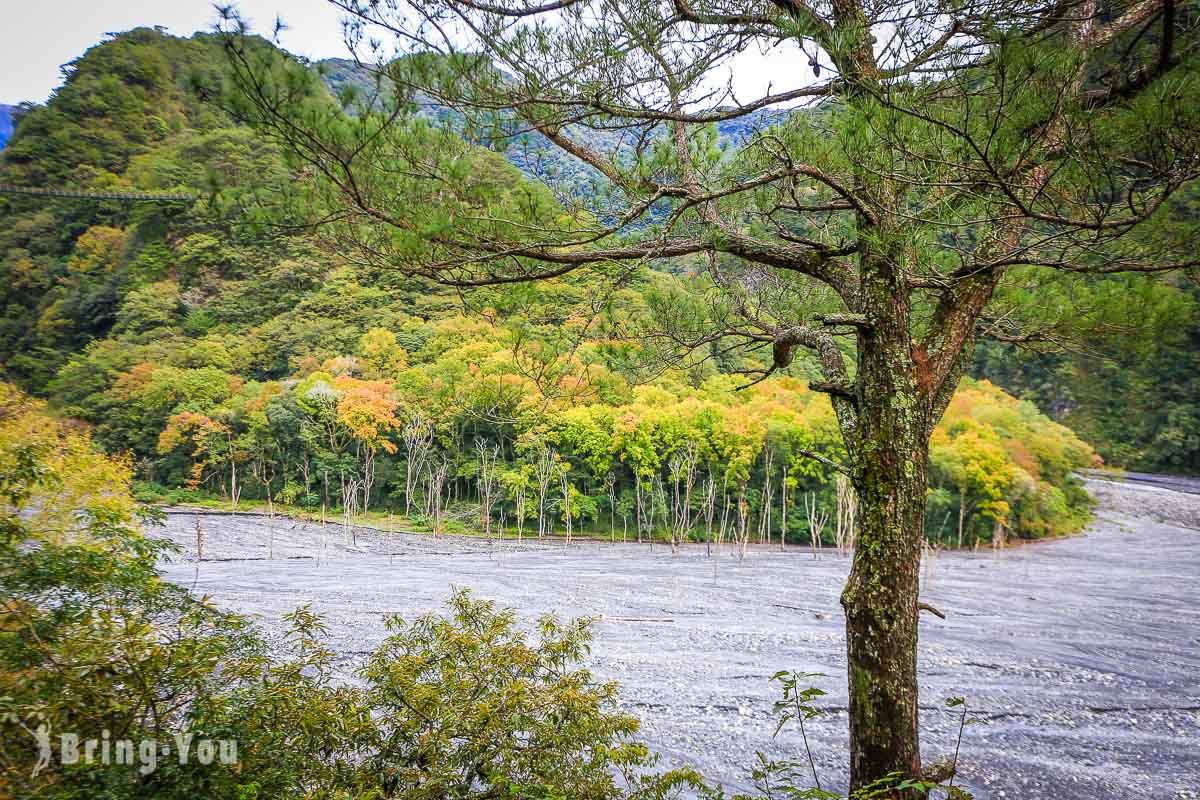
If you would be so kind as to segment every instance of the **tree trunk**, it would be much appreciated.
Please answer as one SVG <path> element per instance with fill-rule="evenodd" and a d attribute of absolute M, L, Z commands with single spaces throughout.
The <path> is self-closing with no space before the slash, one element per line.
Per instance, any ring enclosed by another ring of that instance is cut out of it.
<path fill-rule="evenodd" d="M 858 517 L 858 547 L 854 550 L 853 567 L 842 596 L 846 619 L 852 789 L 858 789 L 873 780 L 897 772 L 906 777 L 920 776 L 916 656 L 920 553 L 925 507 L 925 449 L 907 452 L 912 473 L 893 483 L 868 479 L 859 490 L 863 494 Z"/>
<path fill-rule="evenodd" d="M 236 512 L 240 494 L 240 490 L 237 479 L 237 471 L 236 462 L 231 455 L 230 463 L 231 467 L 230 494 L 231 502 L 233 511 Z"/>
<path fill-rule="evenodd" d="M 854 393 L 858 412 L 852 439 L 855 453 L 852 483 L 858 495 L 857 540 L 851 572 L 841 598 L 846 618 L 846 626 L 852 792 L 896 772 L 907 779 L 921 776 L 918 725 L 917 641 L 919 574 L 925 510 L 931 406 L 925 367 L 909 336 L 907 296 L 893 282 L 899 276 L 884 268 L 864 286 L 864 292 L 874 296 L 872 328 L 860 333 L 858 345 L 859 366 Z"/>
<path fill-rule="evenodd" d="M 966 509 L 965 490 L 960 489 L 960 503 L 958 519 L 957 542 L 957 548 L 961 551 L 964 541 L 964 528 L 966 516 Z"/>

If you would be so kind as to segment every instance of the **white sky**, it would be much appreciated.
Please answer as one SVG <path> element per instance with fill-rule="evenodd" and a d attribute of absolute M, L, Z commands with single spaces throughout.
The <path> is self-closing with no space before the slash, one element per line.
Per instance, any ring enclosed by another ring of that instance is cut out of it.
<path fill-rule="evenodd" d="M 60 66 L 74 60 L 90 47 L 106 38 L 106 34 L 143 26 L 161 25 L 174 35 L 188 36 L 199 30 L 210 30 L 218 17 L 211 0 L 0 0 L 0 104 L 14 104 L 24 101 L 44 102 L 61 81 Z M 286 50 L 311 58 L 346 57 L 348 53 L 342 40 L 339 11 L 325 0 L 240 0 L 235 4 L 256 32 L 270 36 L 277 14 L 288 26 L 278 40 Z M 795 69 L 805 70 L 804 61 L 794 55 L 762 55 L 753 48 L 737 56 L 734 87 L 743 102 L 763 92 L 772 80 L 775 90 L 795 85 Z M 715 78 L 723 86 L 725 78 Z"/>
<path fill-rule="evenodd" d="M 218 17 L 211 0 L 0 0 L 0 103 L 13 104 L 27 100 L 41 102 L 61 83 L 60 66 L 75 59 L 90 47 L 106 38 L 105 33 L 125 31 L 135 27 L 161 25 L 174 35 L 188 36 L 199 30 L 210 30 Z M 348 55 L 342 40 L 337 10 L 324 0 L 242 0 L 236 4 L 257 32 L 270 35 L 277 13 L 291 27 L 280 35 L 280 44 L 293 53 L 318 58 Z"/>

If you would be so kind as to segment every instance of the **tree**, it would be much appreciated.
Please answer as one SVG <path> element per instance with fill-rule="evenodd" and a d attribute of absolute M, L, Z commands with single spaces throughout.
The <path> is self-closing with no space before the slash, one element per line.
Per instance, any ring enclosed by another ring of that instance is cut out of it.
<path fill-rule="evenodd" d="M 380 380 L 392 380 L 407 364 L 407 354 L 397 341 L 395 334 L 384 328 L 372 328 L 362 335 L 358 343 L 359 355 L 363 363 L 365 375 L 369 378 Z"/>
<path fill-rule="evenodd" d="M 171 417 L 159 437 L 158 448 L 161 453 L 170 453 L 186 440 L 191 442 L 193 449 L 192 457 L 193 463 L 190 484 L 195 487 L 215 476 L 221 468 L 228 466 L 228 480 L 224 487 L 235 511 L 242 491 L 238 479 L 238 464 L 246 460 L 247 454 L 243 448 L 244 443 L 235 431 L 235 413 L 223 408 L 220 415 L 224 420 L 189 411 L 183 411 Z"/>
<path fill-rule="evenodd" d="M 444 613 L 387 621 L 389 636 L 356 665 L 351 683 L 328 640 L 325 622 L 307 606 L 291 612 L 277 648 L 271 649 L 250 620 L 218 608 L 159 575 L 158 565 L 177 548 L 142 530 L 156 515 L 136 513 L 130 464 L 96 452 L 87 433 L 48 415 L 46 407 L 0 382 L 0 626 L 0 729 L 6 743 L 25 739 L 25 731 L 71 732 L 85 742 L 103 741 L 103 752 L 48 770 L 37 747 L 0 747 L 0 781 L 6 796 L 57 798 L 101 796 L 117 800 L 145 797 L 150 782 L 156 797 L 221 797 L 586 798 L 590 800 L 656 800 L 701 794 L 706 788 L 694 770 L 663 770 L 647 746 L 637 740 L 638 719 L 621 711 L 616 683 L 598 681 L 581 663 L 591 647 L 590 623 L 544 616 L 527 632 L 514 613 L 455 591 Z M 148 759 L 143 741 L 162 747 L 181 738 L 192 755 L 212 745 L 214 758 Z"/>
<path fill-rule="evenodd" d="M 722 0 L 446 0 L 400 4 L 334 0 L 351 17 L 347 38 L 390 91 L 354 100 L 353 117 L 316 91 L 300 65 L 248 47 L 240 22 L 229 16 L 227 42 L 240 109 L 324 180 L 310 206 L 357 261 L 466 288 L 548 278 L 581 269 L 673 258 L 705 274 L 699 294 L 659 304 L 658 336 L 701 358 L 740 345 L 770 352 L 766 361 L 742 367 L 756 381 L 792 366 L 797 351 L 810 353 L 820 376 L 810 386 L 831 396 L 846 453 L 841 464 L 858 498 L 855 559 L 842 598 L 846 621 L 852 790 L 893 773 L 921 775 L 916 675 L 918 570 L 923 539 L 929 441 L 982 335 L 1020 341 L 1053 335 L 1056 323 L 1037 304 L 1037 285 L 1053 273 L 1161 272 L 1198 264 L 1184 241 L 1147 239 L 1136 233 L 1200 168 L 1200 112 L 1194 8 L 1163 0 L 1113 6 L 1095 0 L 879 4 L 850 0 L 775 0 L 732 7 Z M 564 194 L 561 207 L 539 187 L 513 185 L 503 164 L 460 140 L 459 130 L 494 145 L 516 135 L 585 163 L 593 190 Z M 791 85 L 739 99 L 724 81 L 738 52 L 777 46 L 795 59 Z M 442 127 L 411 118 L 416 96 L 451 108 Z M 1019 308 L 990 306 L 999 287 L 1024 286 Z M 742 132 L 722 149 L 718 125 L 741 125 Z M 745 501 L 738 499 L 740 536 L 745 538 Z"/>
<path fill-rule="evenodd" d="M 383 381 L 365 381 L 346 376 L 339 376 L 333 383 L 339 394 L 336 415 L 337 422 L 348 430 L 355 441 L 361 463 L 362 509 L 367 512 L 376 471 L 376 453 L 381 449 L 389 454 L 395 454 L 397 447 L 388 437 L 404 427 L 396 415 L 398 404 L 389 385 Z"/>
<path fill-rule="evenodd" d="M 1007 495 L 1016 475 L 994 433 L 977 424 L 969 425 L 961 424 L 948 431 L 941 428 L 935 432 L 931 445 L 931 458 L 946 475 L 958 492 L 959 500 L 957 538 L 957 547 L 963 547 L 966 526 L 972 514 L 979 510 L 997 523 L 1005 523 L 1009 509 Z"/>
<path fill-rule="evenodd" d="M 513 507 L 516 524 L 518 542 L 522 541 L 525 523 L 528 515 L 527 496 L 531 481 L 531 470 L 530 465 L 522 463 L 516 465 L 511 469 L 501 472 L 499 476 L 501 486 L 503 490 L 513 501 Z"/>
<path fill-rule="evenodd" d="M 426 513 L 432 517 L 434 537 L 440 537 L 443 531 L 443 491 L 450 469 L 450 465 L 443 454 L 440 460 L 429 460 L 426 464 L 426 498 L 425 503 Z"/>
<path fill-rule="evenodd" d="M 543 538 L 548 532 L 552 532 L 552 524 L 548 519 L 546 511 L 549 498 L 551 482 L 556 474 L 561 472 L 558 462 L 557 455 L 552 452 L 548 446 L 542 444 L 535 452 L 536 459 L 533 466 L 533 475 L 536 480 L 538 527 L 538 539 Z"/>
<path fill-rule="evenodd" d="M 569 465 L 559 462 L 557 471 L 559 480 L 560 498 L 559 508 L 562 515 L 565 529 L 565 544 L 570 545 L 572 536 L 574 519 L 580 516 L 578 506 L 573 503 L 579 496 L 578 490 L 570 480 L 570 472 Z"/>
<path fill-rule="evenodd" d="M 477 483 L 481 506 L 481 525 L 484 529 L 485 537 L 490 539 L 493 507 L 499 498 L 500 483 L 498 477 L 499 446 L 491 443 L 481 437 L 476 437 L 474 444 L 479 461 L 479 468 Z"/>
<path fill-rule="evenodd" d="M 693 520 L 692 511 L 692 495 L 696 480 L 697 448 L 693 442 L 688 441 L 674 453 L 668 465 L 672 485 L 671 506 L 671 551 L 677 555 L 680 544 L 684 543 L 690 535 Z"/>
<path fill-rule="evenodd" d="M 414 497 L 433 447 L 433 426 L 420 411 L 413 411 L 402 429 L 402 435 L 406 456 L 405 503 L 405 515 L 410 517 Z"/>

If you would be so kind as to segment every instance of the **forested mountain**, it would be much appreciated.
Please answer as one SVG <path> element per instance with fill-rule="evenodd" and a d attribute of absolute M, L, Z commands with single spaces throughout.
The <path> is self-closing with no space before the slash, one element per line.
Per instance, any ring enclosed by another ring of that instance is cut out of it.
<path fill-rule="evenodd" d="M 222 44 L 212 35 L 182 39 L 140 28 L 94 47 L 70 66 L 66 82 L 49 103 L 26 114 L 0 160 L 0 183 L 193 193 L 195 203 L 155 203 L 0 196 L 1 357 L 7 378 L 95 427 L 95 440 L 112 452 L 128 452 L 148 493 L 180 487 L 348 510 L 390 507 L 442 526 L 443 498 L 551 524 L 646 533 L 671 529 L 680 505 L 694 509 L 689 524 L 796 538 L 810 532 L 798 499 L 809 492 L 832 508 L 838 495 L 832 470 L 808 453 L 836 459 L 840 448 L 826 397 L 806 390 L 802 358 L 773 380 L 736 393 L 747 363 L 722 355 L 680 366 L 633 342 L 644 320 L 671 303 L 677 282 L 696 280 L 686 259 L 622 274 L 456 292 L 349 259 L 320 233 L 295 228 L 283 197 L 312 180 L 225 111 Z M 1076 530 L 1086 516 L 1086 500 L 1068 473 L 1093 462 L 1090 448 L 1062 427 L 982 380 L 964 385 L 934 440 L 929 535 L 958 542 L 1008 529 L 1026 537 Z M 1024 360 L 1004 345 L 983 351 L 977 372 L 1078 421 L 1107 453 L 1134 465 L 1151 464 L 1156 440 L 1182 429 L 1179 452 L 1196 452 L 1183 388 L 1165 422 L 1110 433 L 1117 394 L 1098 391 L 1108 370 L 1071 353 Z M 1158 303 L 1161 334 L 1145 339 L 1157 356 L 1128 352 L 1125 395 L 1176 382 L 1197 344 L 1178 322 L 1196 318 L 1194 294 L 1132 281 L 1109 298 L 1115 305 L 1135 296 Z M 417 120 L 411 129 L 414 143 L 452 150 L 473 181 L 481 204 L 518 205 L 548 225 L 558 207 L 555 195 L 514 168 L 521 158 L 452 140 Z M 357 79 L 346 62 L 327 62 L 318 69 L 335 96 Z"/>
<path fill-rule="evenodd" d="M 503 139 L 494 139 L 486 132 L 474 132 L 476 140 L 483 146 L 493 147 L 511 163 L 531 178 L 551 180 L 558 191 L 571 193 L 596 191 L 599 176 L 592 168 L 554 146 L 540 134 L 513 127 Z M 341 98 L 372 98 L 388 92 L 388 83 L 372 68 L 348 59 L 334 58 L 317 61 L 311 65 L 335 96 Z M 786 114 L 774 109 L 764 109 L 739 118 L 715 122 L 712 126 L 716 146 L 722 149 L 735 147 L 743 143 L 757 130 L 763 130 L 785 118 Z M 632 161 L 637 143 L 634 138 L 618 129 L 599 131 L 581 126 L 574 126 L 569 129 L 578 141 L 601 152 L 618 152 L 624 160 Z M 458 122 L 461 129 L 461 116 L 419 92 L 413 99 L 415 115 L 432 120 Z M 806 108 L 795 113 L 820 113 Z"/>
<path fill-rule="evenodd" d="M 1122 334 L 1099 341 L 1083 335 L 1061 343 L 1051 341 L 1020 346 L 996 341 L 985 342 L 977 352 L 972 374 L 987 377 L 1020 397 L 1027 398 L 1094 444 L 1107 462 L 1131 468 L 1174 473 L 1200 474 L 1200 285 L 1196 272 L 1164 281 L 1136 277 L 1106 278 L 1093 297 L 1051 296 L 1046 302 L 1090 305 L 1106 317 L 1103 329 Z M 1200 240 L 1200 191 L 1193 187 L 1173 200 L 1149 235 L 1173 235 Z"/>
<path fill-rule="evenodd" d="M 1113 349 L 1084 345 L 1077 350 L 1044 352 L 991 342 L 980 348 L 973 371 L 1033 403 L 1095 445 L 1107 462 L 1141 470 L 1200 475 L 1200 290 L 1194 282 L 1161 293 L 1160 323 L 1150 328 L 1150 336 L 1138 336 Z"/>

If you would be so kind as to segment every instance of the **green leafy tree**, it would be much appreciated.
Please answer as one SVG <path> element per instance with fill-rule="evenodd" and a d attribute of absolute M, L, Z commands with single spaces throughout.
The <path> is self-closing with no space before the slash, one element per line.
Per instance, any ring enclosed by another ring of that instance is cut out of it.
<path fill-rule="evenodd" d="M 407 366 L 407 354 L 399 344 L 394 333 L 383 328 L 373 328 L 362 335 L 358 344 L 358 352 L 363 364 L 363 375 L 368 378 L 384 380 L 392 379 Z"/>
<path fill-rule="evenodd" d="M 401 797 L 423 798 L 552 797 L 597 798 L 660 796 L 673 785 L 687 784 L 687 772 L 647 779 L 642 770 L 654 760 L 645 746 L 631 739 L 638 726 L 634 717 L 613 711 L 616 686 L 594 683 L 589 673 L 576 666 L 588 651 L 590 636 L 585 622 L 563 623 L 550 616 L 539 620 L 536 641 L 529 641 L 517 630 L 515 615 L 460 591 L 451 596 L 448 615 L 427 615 L 410 623 L 391 619 L 392 634 L 369 659 L 362 672 L 370 687 L 367 698 L 377 725 L 378 749 L 372 758 L 384 784 Z"/>

